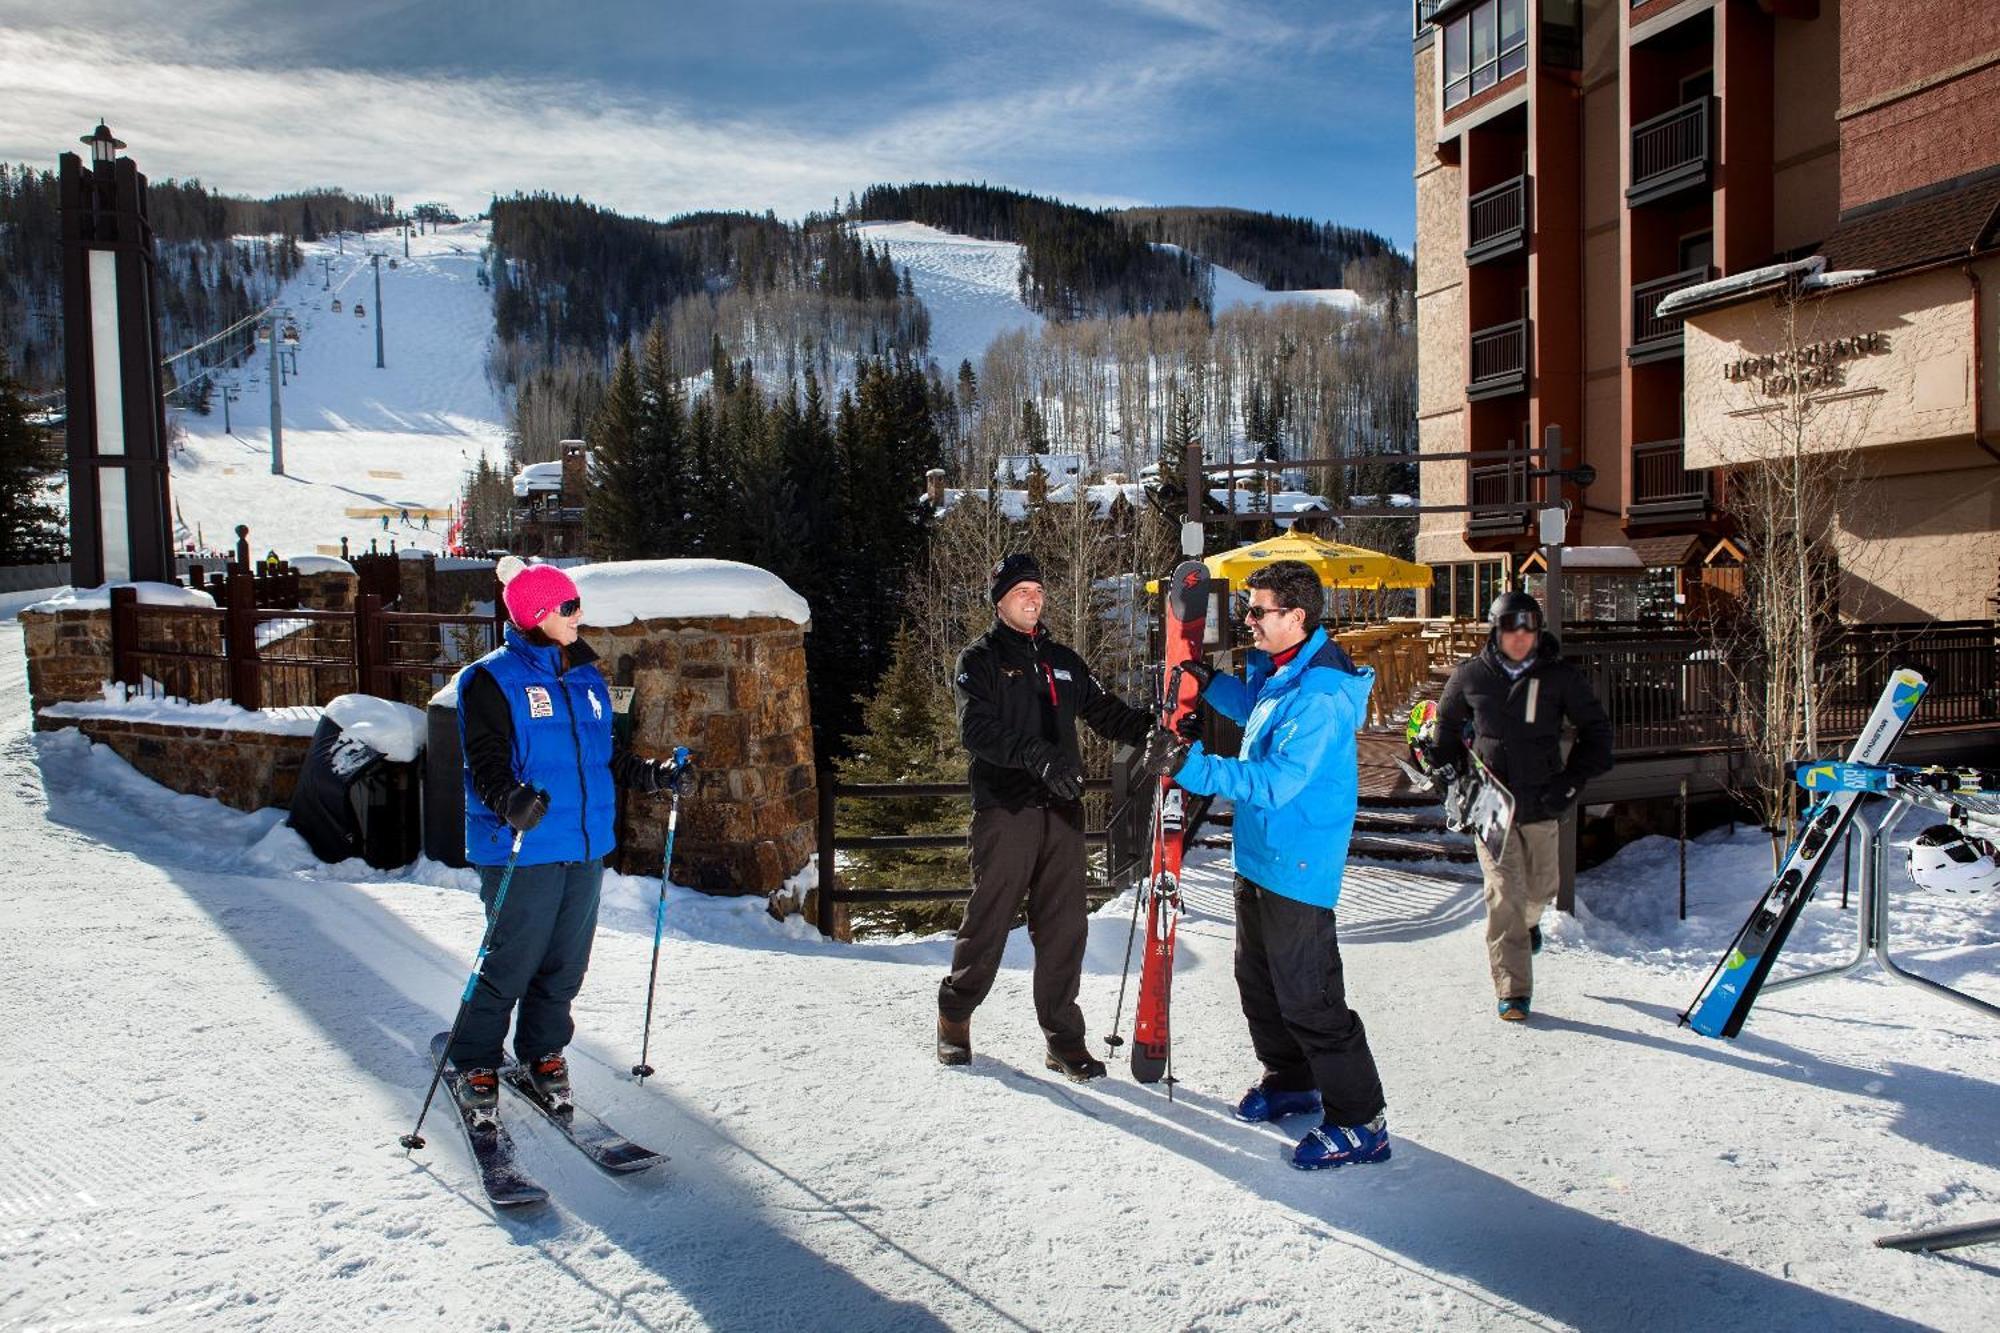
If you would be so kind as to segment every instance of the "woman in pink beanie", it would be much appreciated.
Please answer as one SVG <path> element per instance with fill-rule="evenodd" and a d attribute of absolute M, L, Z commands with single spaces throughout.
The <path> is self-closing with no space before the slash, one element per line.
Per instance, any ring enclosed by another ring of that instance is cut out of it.
<path fill-rule="evenodd" d="M 557 1108 L 570 1104 L 570 1087 L 564 1051 L 575 1033 L 570 1005 L 582 985 L 594 935 L 604 858 L 615 846 L 616 787 L 653 794 L 677 785 L 684 764 L 645 758 L 614 743 L 610 695 L 592 650 L 578 635 L 584 614 L 577 585 L 562 569 L 508 557 L 496 567 L 509 620 L 503 645 L 460 672 L 458 702 L 464 769 L 467 859 L 479 872 L 489 919 L 506 865 L 515 867 L 484 964 L 447 1057 L 458 1071 L 461 1104 L 476 1125 L 497 1119 L 498 1071 L 511 1019 L 515 1052 L 539 1093 Z"/>

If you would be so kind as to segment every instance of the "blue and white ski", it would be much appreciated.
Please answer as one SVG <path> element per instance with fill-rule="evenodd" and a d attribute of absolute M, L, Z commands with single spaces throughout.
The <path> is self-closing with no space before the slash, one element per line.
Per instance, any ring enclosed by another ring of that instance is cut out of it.
<path fill-rule="evenodd" d="M 1821 872 L 1867 790 L 1836 787 L 1810 807 L 1777 875 L 1756 905 L 1729 950 L 1681 1021 L 1705 1036 L 1735 1038 L 1801 910 L 1810 899 Z M 1882 765 L 1906 729 L 1928 686 L 1923 674 L 1905 667 L 1894 672 L 1845 762 L 1849 765 Z"/>
<path fill-rule="evenodd" d="M 1826 761 L 1799 765 L 1794 778 L 1801 788 L 1816 793 L 1846 791 L 1886 794 L 1902 791 L 1985 794 L 2000 785 L 2000 774 L 1980 769 Z"/>

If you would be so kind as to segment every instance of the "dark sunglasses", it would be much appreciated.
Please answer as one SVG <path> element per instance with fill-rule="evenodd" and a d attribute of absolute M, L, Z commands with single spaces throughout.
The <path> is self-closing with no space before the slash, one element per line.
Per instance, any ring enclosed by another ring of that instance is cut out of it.
<path fill-rule="evenodd" d="M 571 598 L 561 603 L 556 609 L 557 614 L 567 617 L 573 617 L 579 613 L 581 605 L 580 598 Z"/>
<path fill-rule="evenodd" d="M 1265 616 L 1273 614 L 1283 614 L 1299 608 L 1273 607 L 1263 607 L 1246 603 L 1243 609 L 1244 616 L 1254 622 L 1260 622 Z"/>
<path fill-rule="evenodd" d="M 1531 612 L 1516 612 L 1501 618 L 1497 626 L 1500 631 L 1505 632 L 1538 631 L 1541 627 L 1539 618 Z"/>

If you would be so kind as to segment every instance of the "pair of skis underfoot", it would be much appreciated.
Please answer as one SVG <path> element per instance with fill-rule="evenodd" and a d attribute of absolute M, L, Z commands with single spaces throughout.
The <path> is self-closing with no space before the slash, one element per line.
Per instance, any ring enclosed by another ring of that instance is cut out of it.
<path fill-rule="evenodd" d="M 589 1159 L 607 1172 L 623 1174 L 644 1170 L 668 1160 L 662 1155 L 630 1141 L 592 1114 L 577 1107 L 555 1108 L 535 1089 L 524 1067 L 510 1063 L 500 1071 L 501 1081 L 538 1112 Z M 549 1194 L 519 1167 L 515 1146 L 504 1124 L 497 1120 L 489 1127 L 476 1126 L 459 1101 L 461 1074 L 446 1062 L 442 1075 L 479 1170 L 482 1186 L 489 1200 L 498 1208 L 512 1208 L 545 1202 Z M 432 1060 L 442 1062 L 449 1033 L 437 1033 L 431 1044 Z"/>

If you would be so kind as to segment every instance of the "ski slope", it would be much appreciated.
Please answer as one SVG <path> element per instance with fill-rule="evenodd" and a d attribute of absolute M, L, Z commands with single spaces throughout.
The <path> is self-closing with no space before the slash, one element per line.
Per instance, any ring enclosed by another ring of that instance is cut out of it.
<path fill-rule="evenodd" d="M 284 477 L 270 475 L 269 352 L 217 377 L 240 390 L 226 432 L 219 390 L 208 416 L 177 411 L 188 444 L 171 461 L 171 489 L 181 526 L 211 549 L 232 547 L 234 525 L 248 523 L 254 554 L 334 553 L 343 535 L 359 550 L 371 540 L 442 550 L 464 471 L 485 451 L 504 463 L 506 411 L 487 381 L 483 365 L 492 330 L 491 293 L 476 281 L 486 224 L 467 223 L 411 238 L 411 256 L 403 258 L 400 233 L 385 232 L 303 245 L 307 263 L 280 294 L 301 329 L 297 372 L 282 385 Z M 369 252 L 380 252 L 385 368 L 375 365 L 375 301 Z"/>
<path fill-rule="evenodd" d="M 539 1213 L 493 1217 L 457 1131 L 434 1113 L 425 1152 L 397 1149 L 425 1090 L 424 1042 L 447 1024 L 481 926 L 471 875 L 423 863 L 400 875 L 316 864 L 274 810 L 247 815 L 160 789 L 73 732 L 30 735 L 18 625 L 0 627 L 0 980 L 13 1066 L 0 1087 L 0 1142 L 11 1168 L 0 1193 L 0 1328 L 622 1329 L 1515 1328 L 1991 1329 L 2000 1318 L 2000 1282 L 1987 1252 L 1932 1258 L 1871 1248 L 1884 1232 L 2000 1216 L 2000 1054 L 1989 1022 L 1871 974 L 1767 998 L 1738 1043 L 1704 1042 L 1672 1023 L 1761 886 L 1762 841 L 1716 835 L 1693 848 L 1694 918 L 1674 920 L 1671 842 L 1641 842 L 1583 883 L 1589 915 L 1552 922 L 1531 1024 L 1502 1027 L 1487 992 L 1477 883 L 1420 869 L 1354 866 L 1340 907 L 1349 985 L 1383 1069 L 1395 1155 L 1389 1165 L 1304 1176 L 1280 1160 L 1304 1125 L 1243 1126 L 1227 1110 L 1255 1073 L 1233 993 L 1226 881 L 1213 859 L 1193 866 L 1176 988 L 1176 1100 L 1123 1076 L 1079 1088 L 1042 1071 L 1024 931 L 1015 932 L 966 1070 L 941 1069 L 931 1054 L 935 988 L 950 953 L 947 937 L 840 946 L 764 914 L 761 901 L 671 893 L 651 1053 L 662 1074 L 641 1090 L 622 1074 L 638 1054 L 654 883 L 612 875 L 572 1052 L 581 1097 L 622 1130 L 673 1158 L 664 1175 L 605 1177 L 518 1106 L 504 1105 L 528 1169 L 554 1196 Z M 1895 928 L 1932 974 L 2000 995 L 2000 904 L 1920 899 Z M 1093 1035 L 1111 1026 L 1129 901 L 1093 919 L 1082 999 Z M 1787 956 L 1832 959 L 1853 927 L 1826 893 Z"/>

